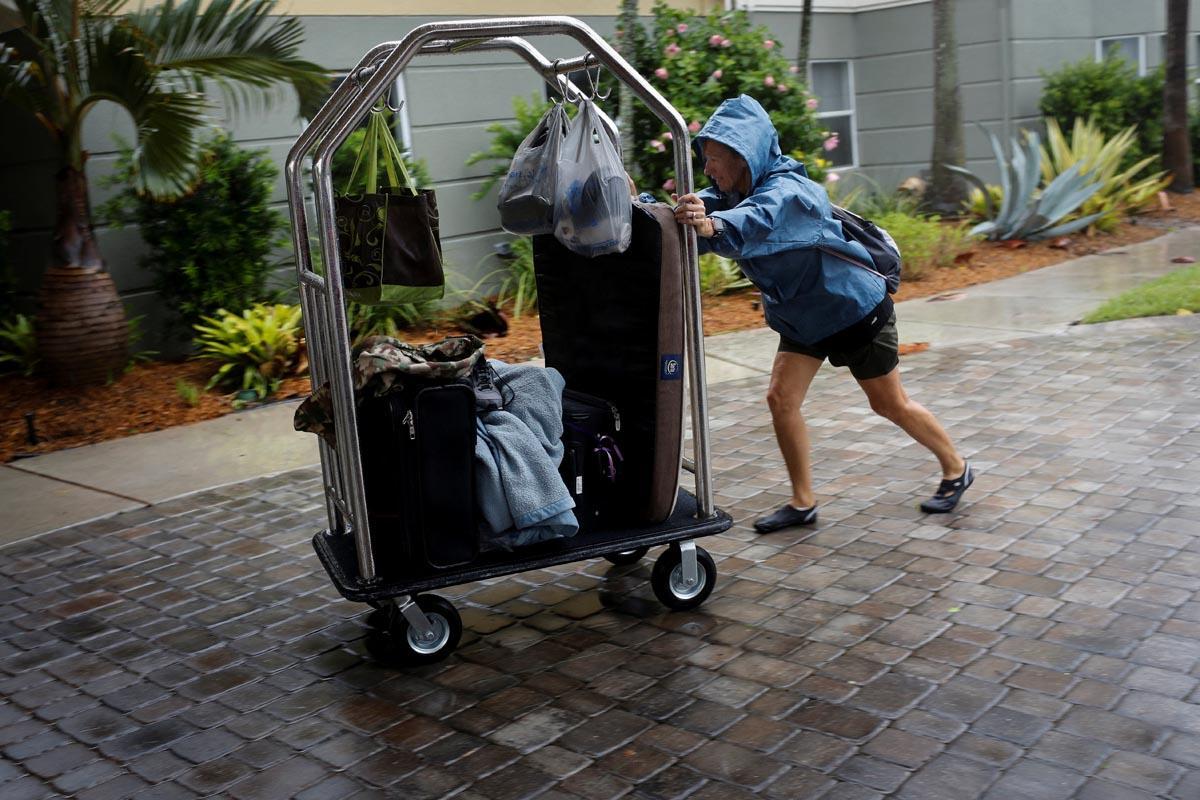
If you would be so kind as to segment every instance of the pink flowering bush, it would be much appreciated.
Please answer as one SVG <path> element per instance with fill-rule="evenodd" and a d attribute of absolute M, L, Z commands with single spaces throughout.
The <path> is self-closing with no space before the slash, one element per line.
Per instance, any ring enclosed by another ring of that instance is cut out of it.
<path fill-rule="evenodd" d="M 782 48 L 767 28 L 752 25 L 745 11 L 718 12 L 696 17 L 693 12 L 671 8 L 660 2 L 653 10 L 653 28 L 648 31 L 640 27 L 631 32 L 638 51 L 635 66 L 643 75 L 654 75 L 654 84 L 682 115 L 693 136 L 722 100 L 744 93 L 756 98 L 770 115 L 780 135 L 782 150 L 805 163 L 813 180 L 823 181 L 827 164 L 822 147 L 831 134 L 818 123 L 802 77 L 782 53 Z M 639 187 L 675 186 L 674 163 L 669 130 L 639 102 L 634 116 L 634 167 L 631 171 Z M 709 185 L 698 159 L 693 158 L 695 189 Z M 615 112 L 615 97 L 609 112 Z"/>

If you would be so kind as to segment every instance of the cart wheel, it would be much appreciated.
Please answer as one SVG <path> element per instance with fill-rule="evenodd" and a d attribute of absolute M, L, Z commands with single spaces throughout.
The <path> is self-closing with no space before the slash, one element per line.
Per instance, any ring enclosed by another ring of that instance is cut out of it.
<path fill-rule="evenodd" d="M 430 594 L 417 596 L 414 601 L 425 614 L 432 629 L 429 639 L 422 638 L 398 610 L 391 614 L 390 625 L 385 628 L 391 646 L 387 649 L 388 660 L 395 660 L 403 664 L 412 666 L 435 663 L 445 658 L 456 648 L 462 633 L 462 623 L 459 614 L 450 602 L 439 596 Z"/>
<path fill-rule="evenodd" d="M 606 554 L 603 557 L 612 564 L 621 566 L 634 564 L 641 560 L 647 553 L 649 548 L 645 547 L 641 547 L 632 550 Z"/>
<path fill-rule="evenodd" d="M 697 562 L 698 580 L 690 586 L 685 582 L 682 563 L 682 554 L 678 545 L 672 545 L 660 555 L 656 561 L 652 572 L 651 583 L 655 594 L 661 603 L 674 610 L 689 610 L 699 607 L 711 593 L 716 584 L 717 572 L 715 564 L 708 552 L 699 546 L 695 547 Z"/>

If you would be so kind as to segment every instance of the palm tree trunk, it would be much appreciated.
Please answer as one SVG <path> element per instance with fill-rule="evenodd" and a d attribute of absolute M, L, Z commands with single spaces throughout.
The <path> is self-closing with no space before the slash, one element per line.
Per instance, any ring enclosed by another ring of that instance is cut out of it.
<path fill-rule="evenodd" d="M 804 76 L 805 84 L 808 82 L 807 74 L 812 28 L 812 0 L 804 0 L 802 7 L 800 23 L 798 55 L 797 64 L 800 70 L 800 74 Z"/>
<path fill-rule="evenodd" d="M 634 96 L 632 91 L 623 80 L 619 83 L 618 110 L 618 117 L 620 121 L 620 128 L 622 155 L 626 173 L 631 176 L 634 171 L 635 158 L 633 152 L 635 144 L 634 129 Z M 620 54 L 630 65 L 636 68 L 637 56 L 634 26 L 639 25 L 637 0 L 621 0 L 618 23 L 623 32 L 620 44 Z"/>
<path fill-rule="evenodd" d="M 82 169 L 68 163 L 56 175 L 57 213 L 50 265 L 46 272 L 39 292 L 36 331 L 41 368 L 55 385 L 80 385 L 101 383 L 119 375 L 127 360 L 128 327 L 122 302 L 101 258 L 93 232 L 86 175 Z"/>
<path fill-rule="evenodd" d="M 1167 0 L 1166 65 L 1166 72 L 1163 95 L 1164 117 L 1163 163 L 1165 168 L 1172 173 L 1172 181 L 1167 190 L 1178 193 L 1191 193 L 1194 187 L 1193 155 L 1190 151 L 1187 98 L 1187 69 L 1186 62 L 1188 27 L 1188 0 Z"/>
<path fill-rule="evenodd" d="M 965 196 L 963 180 L 947 169 L 947 165 L 963 165 L 964 154 L 961 101 L 957 75 L 957 49 L 954 16 L 954 0 L 933 0 L 934 38 L 934 114 L 933 147 L 931 159 L 931 179 L 925 195 L 926 206 L 942 213 L 958 213 Z"/>

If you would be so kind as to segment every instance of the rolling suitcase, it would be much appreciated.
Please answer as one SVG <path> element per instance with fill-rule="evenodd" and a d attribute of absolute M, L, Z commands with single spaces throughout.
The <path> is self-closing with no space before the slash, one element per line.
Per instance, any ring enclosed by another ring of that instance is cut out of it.
<path fill-rule="evenodd" d="M 475 515 L 474 462 L 476 411 L 475 391 L 468 382 L 419 386 L 363 399 L 358 414 L 359 437 L 373 549 L 380 574 L 388 577 L 456 566 L 472 561 L 478 553 L 478 535 Z"/>
<path fill-rule="evenodd" d="M 669 205 L 634 203 L 632 243 L 624 253 L 589 258 L 572 253 L 550 235 L 535 236 L 533 249 L 546 365 L 560 370 L 569 389 L 603 398 L 620 409 L 622 430 L 619 439 L 624 458 L 610 501 L 612 513 L 598 515 L 606 528 L 660 522 L 671 515 L 678 493 L 682 448 L 684 323 L 680 231 Z"/>

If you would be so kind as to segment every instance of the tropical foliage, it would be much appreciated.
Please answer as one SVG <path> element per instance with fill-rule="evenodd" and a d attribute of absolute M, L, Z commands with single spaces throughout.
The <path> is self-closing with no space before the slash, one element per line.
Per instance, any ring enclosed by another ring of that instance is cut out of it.
<path fill-rule="evenodd" d="M 352 302 L 347 303 L 347 319 L 351 338 L 352 350 L 357 350 L 364 340 L 370 336 L 383 335 L 401 339 L 400 332 L 414 327 L 431 318 L 437 310 L 439 305 L 438 301 L 423 301 L 416 303 L 369 305 Z"/>
<path fill-rule="evenodd" d="M 661 2 L 654 6 L 652 34 L 638 37 L 636 68 L 674 105 L 694 135 L 722 100 L 745 93 L 755 97 L 768 112 L 780 136 L 781 149 L 805 162 L 814 180 L 823 180 L 826 161 L 819 154 L 838 145 L 837 139 L 822 128 L 815 114 L 818 101 L 806 92 L 804 75 L 782 55 L 782 47 L 768 28 L 752 25 L 746 11 L 715 12 L 699 17 L 691 11 L 672 8 Z M 665 196 L 675 189 L 670 134 L 648 109 L 637 103 L 634 116 L 634 177 L 639 187 Z M 693 179 L 696 189 L 708 185 L 697 159 Z"/>
<path fill-rule="evenodd" d="M 33 375 L 38 361 L 34 329 L 32 320 L 23 314 L 19 314 L 0 323 L 0 369 L 15 369 L 27 376 Z"/>
<path fill-rule="evenodd" d="M 105 209 L 120 223 L 137 223 L 150 252 L 141 262 L 155 277 L 155 287 L 169 307 L 177 313 L 184 331 L 222 308 L 242 309 L 265 298 L 267 277 L 281 264 L 271 253 L 286 243 L 286 228 L 282 215 L 269 204 L 278 171 L 265 151 L 250 151 L 239 148 L 226 134 L 218 133 L 201 143 L 197 157 L 196 173 L 186 194 L 167 199 L 137 190 L 131 182 Z M 126 148 L 116 176 L 118 181 L 134 180 L 133 153 Z"/>
<path fill-rule="evenodd" d="M 1123 213 L 1135 211 L 1143 207 L 1171 182 L 1170 176 L 1165 171 L 1139 176 L 1157 159 L 1148 156 L 1126 167 L 1125 153 L 1136 144 L 1136 128 L 1131 126 L 1108 138 L 1096 122 L 1076 117 L 1069 139 L 1054 119 L 1047 120 L 1047 143 L 1042 149 L 1041 179 L 1048 184 L 1078 163 L 1082 172 L 1101 187 L 1066 219 L 1097 214 L 1093 226 L 1105 232 L 1116 228 Z"/>
<path fill-rule="evenodd" d="M 1070 126 L 1076 118 L 1093 119 L 1107 139 L 1131 127 L 1135 127 L 1136 139 L 1125 152 L 1119 167 L 1122 171 L 1147 157 L 1159 158 L 1163 140 L 1163 95 L 1164 75 L 1161 68 L 1144 76 L 1138 76 L 1136 66 L 1121 58 L 1111 57 L 1099 62 L 1089 59 L 1067 65 L 1052 73 L 1042 72 L 1045 82 L 1039 106 L 1043 115 Z"/>
<path fill-rule="evenodd" d="M 713 296 L 750 287 L 751 283 L 743 274 L 735 261 L 717 255 L 713 253 L 707 253 L 700 256 L 698 262 L 701 292 L 707 295 Z"/>
<path fill-rule="evenodd" d="M 216 86 L 234 109 L 257 97 L 269 104 L 280 85 L 292 85 L 304 101 L 325 93 L 325 70 L 298 57 L 304 32 L 298 19 L 278 16 L 275 0 L 168 0 L 127 12 L 125 0 L 12 0 L 24 25 L 0 48 L 0 98 L 32 115 L 46 130 L 59 151 L 57 216 L 52 253 L 43 293 L 54 294 L 80 267 L 94 272 L 105 267 L 92 231 L 82 132 L 88 113 L 103 100 L 115 103 L 131 115 L 136 132 L 136 184 L 147 193 L 165 195 L 185 191 L 194 172 L 194 139 L 207 122 L 209 103 L 205 86 Z M 83 340 L 74 341 L 61 330 L 54 331 L 55 350 L 42 353 L 52 376 L 71 375 Z M 75 302 L 80 308 L 95 303 L 97 293 L 110 305 L 119 304 L 112 281 L 92 281 L 92 293 L 83 293 Z M 94 357 L 107 367 L 124 361 L 124 336 L 109 336 L 109 351 Z M 117 313 L 109 326 L 119 331 L 126 324 Z M 76 338 L 100 333 L 80 330 Z"/>
<path fill-rule="evenodd" d="M 1022 131 L 1022 135 L 1011 142 L 1012 159 L 1005 158 L 998 139 L 989 132 L 989 137 L 1001 178 L 1002 201 L 998 209 L 992 206 L 986 184 L 977 176 L 965 168 L 953 166 L 949 168 L 965 177 L 983 193 L 988 206 L 988 219 L 971 228 L 970 233 L 984 236 L 992 240 L 1046 238 L 1069 233 L 1082 229 L 1100 217 L 1102 211 L 1062 222 L 1102 188 L 1076 162 L 1039 190 L 1042 160 L 1039 136 L 1034 132 Z"/>
<path fill-rule="evenodd" d="M 301 311 L 300 306 L 255 304 L 238 315 L 222 309 L 213 317 L 207 317 L 194 327 L 198 349 L 197 358 L 217 362 L 220 366 L 205 389 L 220 385 L 235 391 L 253 393 L 254 399 L 264 399 L 275 392 L 283 378 L 308 371 L 302 344 Z"/>

